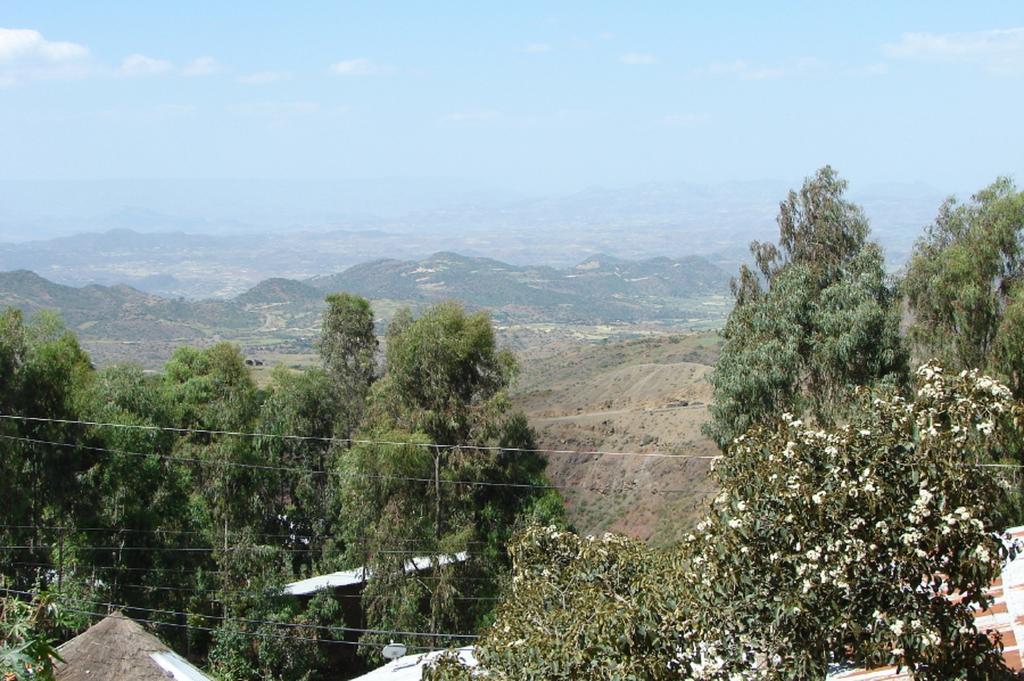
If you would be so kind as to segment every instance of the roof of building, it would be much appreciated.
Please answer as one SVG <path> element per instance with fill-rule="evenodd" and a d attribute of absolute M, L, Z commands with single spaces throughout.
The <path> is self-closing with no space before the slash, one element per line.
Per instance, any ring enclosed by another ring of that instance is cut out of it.
<path fill-rule="evenodd" d="M 63 661 L 56 664 L 55 674 L 57 681 L 95 681 L 99 679 L 116 679 L 123 681 L 212 681 L 203 672 L 175 653 L 132 619 L 119 612 L 108 616 L 82 633 L 57 647 Z"/>
<path fill-rule="evenodd" d="M 316 576 L 290 583 L 284 586 L 283 593 L 290 595 L 306 595 L 327 589 L 363 584 L 372 576 L 372 572 L 365 566 L 352 569 Z M 460 552 L 454 555 L 428 556 L 415 557 L 405 562 L 404 569 L 406 573 L 424 570 L 435 566 L 441 566 L 464 561 L 468 558 L 467 552 Z"/>
<path fill-rule="evenodd" d="M 1024 555 L 1019 555 L 1004 566 L 1000 578 L 994 581 L 988 590 L 995 600 L 988 609 L 975 611 L 975 622 L 979 632 L 992 631 L 998 632 L 1004 647 L 1003 656 L 1009 669 L 1019 671 L 1024 669 L 1019 643 L 1024 641 Z M 895 666 L 871 669 L 851 669 L 834 672 L 827 677 L 827 681 L 877 681 L 897 679 L 912 679 L 912 674 L 905 668 L 898 670 Z M 1024 540 L 1024 526 L 1007 529 L 1013 540 Z"/>
<path fill-rule="evenodd" d="M 420 681 L 425 666 L 434 660 L 445 651 L 435 651 L 426 653 L 407 655 L 392 661 L 364 675 L 357 677 L 351 681 Z M 451 651 L 458 654 L 460 661 L 467 666 L 473 667 L 477 665 L 473 647 L 464 647 Z"/>

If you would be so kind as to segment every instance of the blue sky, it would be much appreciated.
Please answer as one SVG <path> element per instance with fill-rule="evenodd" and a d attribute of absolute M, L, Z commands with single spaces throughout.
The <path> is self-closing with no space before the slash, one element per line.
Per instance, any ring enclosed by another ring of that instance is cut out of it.
<path fill-rule="evenodd" d="M 1020 123 L 1024 100 L 1024 2 L 527 2 L 139 2 L 4 2 L 0 11 L 0 179 L 201 178 L 448 178 L 529 192 L 564 191 L 597 184 L 614 186 L 653 181 L 795 180 L 830 162 L 854 182 L 925 182 L 947 191 L 971 191 L 1002 173 L 1024 178 L 1024 138 Z"/>

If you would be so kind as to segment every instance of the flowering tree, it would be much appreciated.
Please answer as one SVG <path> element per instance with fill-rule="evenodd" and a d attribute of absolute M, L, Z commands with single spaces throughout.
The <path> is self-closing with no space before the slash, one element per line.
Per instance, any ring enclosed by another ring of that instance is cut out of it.
<path fill-rule="evenodd" d="M 918 372 L 920 387 L 915 401 L 864 393 L 851 421 L 840 427 L 817 430 L 786 414 L 778 423 L 755 427 L 734 441 L 715 471 L 723 490 L 696 531 L 681 546 L 660 554 L 623 539 L 582 540 L 570 535 L 533 529 L 514 548 L 516 567 L 512 593 L 479 647 L 480 662 L 496 678 L 684 678 L 713 680 L 825 678 L 831 663 L 907 667 L 920 679 L 991 679 L 1006 674 L 997 640 L 975 627 L 974 609 L 992 603 L 986 591 L 1011 548 L 996 534 L 998 520 L 989 509 L 1002 492 L 990 470 L 975 465 L 987 442 L 1016 425 L 1023 414 L 1004 385 L 971 371 L 947 378 L 937 365 L 924 365 Z M 458 678 L 467 671 L 446 660 L 435 671 L 439 678 Z"/>
<path fill-rule="evenodd" d="M 786 414 L 776 428 L 756 428 L 733 443 L 715 473 L 724 489 L 696 533 L 690 537 L 683 583 L 692 585 L 688 628 L 680 635 L 685 670 L 694 678 L 823 678 L 830 662 L 849 662 L 865 666 L 892 664 L 910 668 L 921 679 L 992 678 L 1004 668 L 997 644 L 974 626 L 973 609 L 992 601 L 986 591 L 1008 550 L 995 533 L 995 519 L 990 510 L 1002 492 L 988 470 L 974 465 L 986 442 L 1019 418 L 1021 412 L 1005 386 L 972 371 L 948 378 L 937 365 L 924 365 L 918 372 L 920 386 L 916 401 L 861 395 L 866 402 L 850 424 L 826 431 L 810 427 Z"/>

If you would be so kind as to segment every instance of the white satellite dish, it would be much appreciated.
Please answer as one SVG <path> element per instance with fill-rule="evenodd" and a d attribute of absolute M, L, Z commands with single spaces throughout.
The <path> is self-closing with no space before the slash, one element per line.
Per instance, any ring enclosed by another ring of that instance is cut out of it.
<path fill-rule="evenodd" d="M 407 652 L 407 647 L 403 644 L 392 641 L 382 649 L 382 655 L 385 659 L 392 660 L 405 656 Z"/>

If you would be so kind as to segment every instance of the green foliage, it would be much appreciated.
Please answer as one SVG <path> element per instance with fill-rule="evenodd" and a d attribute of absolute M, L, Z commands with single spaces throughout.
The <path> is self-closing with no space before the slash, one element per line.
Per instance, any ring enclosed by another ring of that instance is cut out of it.
<path fill-rule="evenodd" d="M 752 426 L 784 410 L 806 413 L 826 425 L 841 416 L 853 387 L 880 384 L 899 386 L 907 379 L 907 357 L 900 334 L 897 298 L 884 272 L 882 255 L 877 245 L 867 240 L 868 224 L 860 208 L 842 198 L 847 184 L 826 166 L 779 206 L 780 245 L 755 243 L 750 247 L 760 272 L 756 273 L 744 266 L 733 286 L 736 302 L 725 327 L 723 350 L 711 378 L 715 399 L 710 408 L 712 420 L 704 430 L 722 446 Z"/>
<path fill-rule="evenodd" d="M 510 596 L 497 610 L 495 623 L 475 651 L 479 662 L 492 678 L 532 680 L 553 679 L 667 679 L 679 677 L 668 663 L 676 654 L 675 636 L 683 622 L 673 613 L 664 555 L 632 539 L 614 535 L 582 538 L 554 527 L 534 526 L 528 528 L 512 542 L 513 578 Z M 426 679 L 468 679 L 472 676 L 449 661 L 432 670 Z"/>
<path fill-rule="evenodd" d="M 974 603 L 991 604 L 987 589 L 999 572 L 1006 549 L 992 533 L 1001 527 L 992 510 L 1001 490 L 988 470 L 964 464 L 976 462 L 990 439 L 1010 429 L 1021 411 L 1006 387 L 974 372 L 946 378 L 939 367 L 927 364 L 919 372 L 921 383 L 916 402 L 909 404 L 897 396 L 864 396 L 850 423 L 834 430 L 813 428 L 786 414 L 778 425 L 757 427 L 735 441 L 715 471 L 723 491 L 685 549 L 680 583 L 690 585 L 688 628 L 679 638 L 688 650 L 684 671 L 698 678 L 727 678 L 734 672 L 746 678 L 787 679 L 822 678 L 830 662 L 850 662 L 864 666 L 904 665 L 920 679 L 993 678 L 1006 671 L 997 647 L 974 627 Z M 752 660 L 769 661 L 762 671 L 751 671 Z M 948 600 L 949 593 L 959 593 L 963 599 Z"/>
<path fill-rule="evenodd" d="M 486 314 L 467 314 L 456 304 L 441 304 L 414 320 L 406 319 L 389 331 L 386 370 L 371 390 L 364 433 L 370 439 L 412 444 L 358 444 L 339 456 L 340 491 L 338 516 L 346 538 L 345 563 L 370 566 L 374 575 L 364 593 L 365 611 L 372 628 L 465 633 L 487 618 L 508 564 L 503 548 L 520 517 L 531 514 L 548 518 L 561 507 L 549 495 L 535 492 L 527 486 L 544 483 L 542 459 L 533 453 L 503 450 L 534 447 L 533 435 L 522 415 L 513 411 L 505 393 L 514 371 L 513 357 L 497 349 L 492 325 Z M 423 555 L 453 556 L 465 552 L 469 559 L 433 567 L 429 575 L 408 574 L 404 568 L 412 546 Z M 510 483 L 526 487 L 499 487 L 490 483 Z M 436 646 L 434 639 L 418 642 Z"/>
<path fill-rule="evenodd" d="M 168 398 L 177 410 L 175 420 L 181 427 L 220 430 L 231 430 L 251 425 L 256 413 L 256 387 L 238 346 L 224 342 L 202 350 L 186 346 L 177 348 L 165 366 L 164 377 L 168 391 Z"/>
<path fill-rule="evenodd" d="M 300 573 L 302 567 L 312 568 L 325 551 L 336 552 L 335 531 L 331 516 L 337 485 L 329 474 L 334 468 L 335 453 L 327 439 L 334 437 L 334 428 L 342 409 L 334 382 L 325 370 L 316 367 L 298 373 L 278 366 L 273 372 L 260 410 L 259 432 L 279 436 L 300 433 L 313 439 L 298 439 L 279 437 L 260 438 L 256 443 L 268 464 L 292 469 L 286 473 L 275 473 L 274 492 L 264 503 L 271 502 L 264 512 L 264 518 L 279 518 L 273 531 L 306 538 L 305 542 L 289 541 L 288 548 L 302 550 L 294 555 L 293 566 Z"/>
<path fill-rule="evenodd" d="M 721 681 L 825 678 L 830 663 L 908 667 L 917 679 L 1010 679 L 997 642 L 976 629 L 973 610 L 993 603 L 988 589 L 1009 549 L 994 532 L 999 528 L 990 503 L 1001 491 L 989 470 L 969 465 L 995 439 L 1018 426 L 1024 411 L 1005 386 L 974 371 L 947 378 L 938 366 L 926 365 L 919 371 L 920 387 L 913 404 L 897 396 L 862 393 L 848 424 L 831 428 L 812 428 L 790 415 L 752 429 L 731 444 L 715 473 L 722 490 L 705 519 L 683 545 L 660 553 L 622 538 L 583 539 L 548 528 L 531 528 L 514 544 L 515 574 L 511 593 L 478 647 L 478 656 L 490 679 L 592 678 L 685 678 Z M 470 671 L 447 658 L 431 670 L 431 679 L 470 679 Z"/>
<path fill-rule="evenodd" d="M 916 245 L 902 285 L 915 320 L 909 332 L 915 350 L 921 358 L 936 357 L 952 368 L 984 368 L 1006 378 L 1017 395 L 1024 394 L 1024 264 L 1024 192 L 1018 192 L 1009 178 L 1001 178 L 962 204 L 951 198 L 943 204 L 936 219 Z"/>
<path fill-rule="evenodd" d="M 44 592 L 35 597 L 32 603 L 8 597 L 0 599 L 0 677 L 7 681 L 54 681 L 54 662 L 62 660 L 54 646 L 53 631 L 64 623 L 64 617 L 52 594 Z"/>
<path fill-rule="evenodd" d="M 328 307 L 323 316 L 319 348 L 324 368 L 334 385 L 338 410 L 338 431 L 345 436 L 349 435 L 358 425 L 361 420 L 366 396 L 374 377 L 374 366 L 377 341 L 374 330 L 374 316 L 369 303 L 366 299 L 345 293 L 327 295 Z"/>
<path fill-rule="evenodd" d="M 387 370 L 383 378 L 375 385 L 372 397 L 374 410 L 370 418 L 410 431 L 422 431 L 438 443 L 461 443 L 473 436 L 488 436 L 489 417 L 508 408 L 498 403 L 506 398 L 504 392 L 515 373 L 515 361 L 510 352 L 498 350 L 490 318 L 484 313 L 468 314 L 456 303 L 442 303 L 430 309 L 400 332 L 390 336 L 386 354 Z"/>

